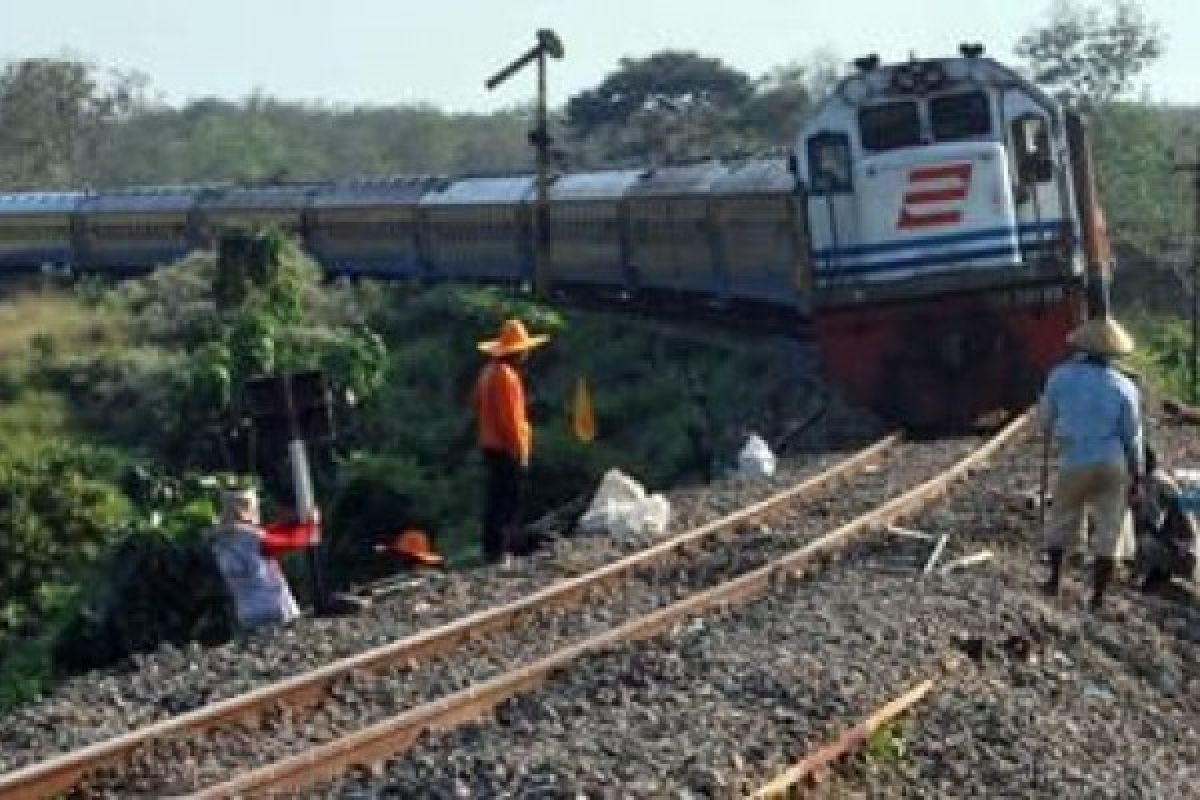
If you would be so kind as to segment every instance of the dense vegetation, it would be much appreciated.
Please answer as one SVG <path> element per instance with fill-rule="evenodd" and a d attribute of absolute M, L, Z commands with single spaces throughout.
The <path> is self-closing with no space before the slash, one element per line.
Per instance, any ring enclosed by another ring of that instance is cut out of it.
<path fill-rule="evenodd" d="M 150 277 L 117 285 L 91 283 L 8 291 L 0 321 L 0 707 L 37 691 L 55 670 L 99 664 L 165 639 L 217 640 L 228 634 L 228 616 L 200 534 L 212 518 L 218 483 L 260 473 L 274 502 L 284 501 L 275 470 L 253 462 L 249 437 L 234 413 L 244 378 L 275 368 L 323 367 L 337 388 L 336 442 L 317 452 L 318 488 L 331 532 L 328 555 L 337 581 L 361 580 L 389 567 L 369 547 L 374 536 L 411 523 L 431 529 L 445 553 L 466 559 L 475 546 L 479 475 L 466 401 L 479 359 L 473 345 L 512 313 L 556 338 L 534 361 L 533 406 L 538 426 L 535 513 L 585 492 L 604 468 L 617 464 L 655 486 L 710 469 L 714 459 L 729 454 L 747 421 L 781 416 L 804 396 L 774 390 L 788 384 L 768 346 L 661 330 L 653 323 L 555 311 L 492 289 L 319 286 L 315 267 L 289 243 L 268 237 L 265 263 L 201 253 Z M 204 99 L 176 109 L 156 102 L 147 79 L 70 61 L 38 58 L 9 64 L 0 74 L 0 190 L 189 182 L 298 180 L 388 173 L 448 173 L 529 168 L 528 108 L 483 114 L 448 114 L 430 107 L 344 109 L 255 96 L 239 101 Z M 1065 4 L 1021 39 L 1017 51 L 1037 78 L 1092 120 L 1104 196 L 1124 269 L 1116 297 L 1145 345 L 1139 365 L 1167 390 L 1182 394 L 1188 377 L 1187 285 L 1175 272 L 1192 196 L 1170 168 L 1197 113 L 1140 102 L 1132 91 L 1137 74 L 1162 51 L 1161 35 L 1133 3 L 1117 0 L 1098 7 Z M 826 54 L 754 77 L 699 53 L 665 52 L 623 61 L 599 86 L 580 92 L 553 116 L 559 167 L 569 168 L 648 163 L 787 147 L 803 118 L 830 87 L 841 67 Z M 593 381 L 601 438 L 590 447 L 573 440 L 565 423 L 568 397 L 581 374 Z"/>
<path fill-rule="evenodd" d="M 276 369 L 322 368 L 334 387 L 336 440 L 316 450 L 317 488 L 327 522 L 326 557 L 337 584 L 363 581 L 398 567 L 373 551 L 375 538 L 412 524 L 427 528 L 454 562 L 475 557 L 481 474 L 468 400 L 481 357 L 475 347 L 512 314 L 555 338 L 532 362 L 531 402 L 538 438 L 530 502 L 534 516 L 590 491 L 604 470 L 617 465 L 655 487 L 708 471 L 733 454 L 746 427 L 787 418 L 813 400 L 782 372 L 788 362 L 768 343 L 591 313 L 554 311 L 498 289 L 459 287 L 321 286 L 315 266 L 290 243 L 273 236 L 261 239 L 274 267 L 248 269 L 244 261 L 200 253 L 143 279 L 112 285 L 88 283 L 16 293 L 2 308 L 13 317 L 0 358 L 6 396 L 0 426 L 11 433 L 0 457 L 0 706 L 35 690 L 54 662 L 61 670 L 98 665 L 167 640 L 220 641 L 230 630 L 223 590 L 209 560 L 203 533 L 214 517 L 219 484 L 257 480 L 268 495 L 268 514 L 290 499 L 282 458 L 241 425 L 239 390 L 246 378 Z M 574 439 L 568 424 L 569 399 L 580 376 L 592 383 L 601 436 L 589 446 Z"/>

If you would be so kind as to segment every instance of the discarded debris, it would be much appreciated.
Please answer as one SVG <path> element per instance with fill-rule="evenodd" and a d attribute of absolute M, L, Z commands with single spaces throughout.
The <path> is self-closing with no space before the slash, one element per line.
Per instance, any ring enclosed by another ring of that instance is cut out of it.
<path fill-rule="evenodd" d="M 767 478 L 774 474 L 776 467 L 776 459 L 766 442 L 756 434 L 751 434 L 747 439 L 738 456 L 737 476 L 745 480 L 757 480 Z"/>
<path fill-rule="evenodd" d="M 579 520 L 579 529 L 586 533 L 604 533 L 628 540 L 637 540 L 647 536 L 658 536 L 666 529 L 671 510 L 669 501 L 661 494 L 648 495 L 641 484 L 616 469 L 610 469 L 605 475 L 587 511 Z"/>
<path fill-rule="evenodd" d="M 932 571 L 936 563 L 944 550 L 949 538 L 949 534 L 942 534 L 927 561 L 923 570 L 923 576 L 928 576 Z"/>
<path fill-rule="evenodd" d="M 941 567 L 940 575 L 945 575 L 956 569 L 990 561 L 993 557 L 992 551 L 986 549 L 950 562 Z"/>
<path fill-rule="evenodd" d="M 917 539 L 926 541 L 930 541 L 934 540 L 935 536 L 931 534 L 916 530 L 893 525 L 887 525 L 882 529 L 888 534 L 900 537 Z"/>

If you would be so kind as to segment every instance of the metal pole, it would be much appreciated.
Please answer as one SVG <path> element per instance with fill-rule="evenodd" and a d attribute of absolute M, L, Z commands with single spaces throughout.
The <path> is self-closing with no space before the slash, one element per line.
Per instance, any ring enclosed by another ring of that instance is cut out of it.
<path fill-rule="evenodd" d="M 1191 384 L 1190 401 L 1194 404 L 1200 403 L 1200 340 L 1200 163 L 1198 163 L 1194 172 L 1194 218 L 1192 246 L 1191 305 L 1191 357 L 1190 362 Z"/>
<path fill-rule="evenodd" d="M 293 482 L 293 495 L 296 516 L 300 522 L 311 519 L 316 507 L 306 450 L 299 426 L 299 421 L 291 384 L 291 374 L 286 374 L 282 376 L 289 432 L 288 454 Z M 314 612 L 319 615 L 327 612 L 329 606 L 321 556 L 321 541 L 306 548 L 307 561 L 313 593 Z"/>
<path fill-rule="evenodd" d="M 546 100 L 546 53 L 543 47 L 538 50 L 537 67 L 536 149 L 536 194 L 533 226 L 534 242 L 534 287 L 536 296 L 541 297 L 545 296 L 548 262 L 547 244 L 549 240 L 547 227 L 548 219 L 548 132 Z"/>

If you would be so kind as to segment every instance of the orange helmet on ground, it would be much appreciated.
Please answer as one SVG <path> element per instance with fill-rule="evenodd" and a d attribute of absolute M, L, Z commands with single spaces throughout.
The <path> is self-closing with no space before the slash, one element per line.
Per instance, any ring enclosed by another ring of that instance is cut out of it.
<path fill-rule="evenodd" d="M 408 529 L 393 537 L 384 545 L 378 549 L 397 555 L 414 563 L 426 566 L 441 566 L 444 562 L 444 558 L 433 549 L 429 536 L 425 531 L 417 529 Z"/>

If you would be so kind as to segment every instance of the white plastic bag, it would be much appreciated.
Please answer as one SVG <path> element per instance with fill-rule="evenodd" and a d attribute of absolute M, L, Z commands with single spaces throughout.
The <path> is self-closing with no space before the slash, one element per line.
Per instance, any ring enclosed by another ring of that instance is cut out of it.
<path fill-rule="evenodd" d="M 774 474 L 776 466 L 776 459 L 766 442 L 756 434 L 751 434 L 747 439 L 738 456 L 738 477 L 749 480 L 756 480 L 769 477 Z"/>
<path fill-rule="evenodd" d="M 579 520 L 579 528 L 586 533 L 604 533 L 628 540 L 639 540 L 662 534 L 666 529 L 670 515 L 670 503 L 660 494 L 648 495 L 640 484 L 618 470 L 612 469 L 606 473 L 588 509 Z"/>

